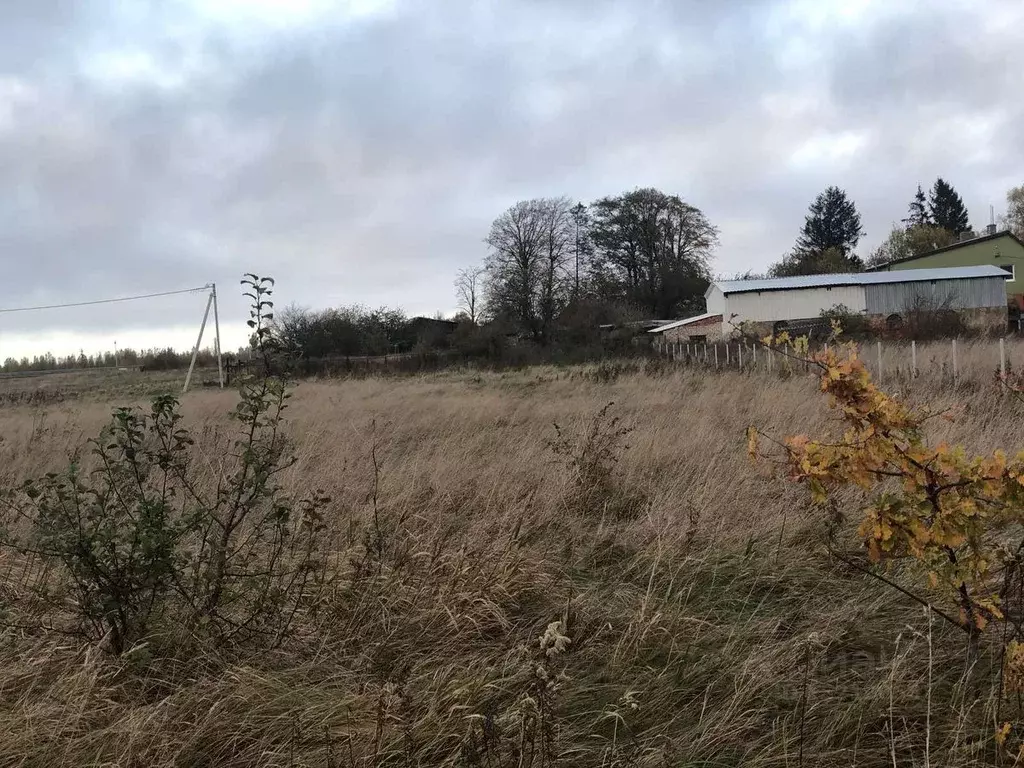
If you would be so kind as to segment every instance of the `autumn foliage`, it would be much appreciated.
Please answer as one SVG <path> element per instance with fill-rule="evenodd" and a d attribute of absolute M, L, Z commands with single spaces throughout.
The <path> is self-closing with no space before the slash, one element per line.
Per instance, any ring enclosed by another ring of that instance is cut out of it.
<path fill-rule="evenodd" d="M 1024 691 L 1024 641 L 1021 608 L 1012 598 L 1021 591 L 1021 564 L 1024 546 L 1024 451 L 1010 457 L 1000 449 L 989 455 L 969 455 L 963 447 L 929 442 L 924 429 L 927 420 L 951 415 L 913 407 L 883 392 L 874 382 L 853 344 L 834 345 L 810 357 L 820 376 L 820 388 L 841 415 L 842 433 L 836 436 L 814 438 L 798 434 L 773 443 L 790 479 L 805 484 L 815 504 L 837 506 L 836 492 L 843 488 L 859 488 L 866 496 L 857 530 L 871 561 L 882 566 L 905 560 L 922 572 L 918 595 L 888 582 L 965 631 L 975 653 L 982 633 L 994 621 L 1002 627 L 1001 637 L 1014 638 L 1001 645 L 1005 688 Z M 752 455 L 761 456 L 762 435 L 752 426 L 748 431 L 748 446 Z M 788 337 L 764 339 L 764 344 L 790 350 L 795 347 Z M 996 733 L 1002 744 L 1010 731 L 1009 723 Z M 1009 393 L 1019 395 L 1020 391 L 1008 384 Z"/>

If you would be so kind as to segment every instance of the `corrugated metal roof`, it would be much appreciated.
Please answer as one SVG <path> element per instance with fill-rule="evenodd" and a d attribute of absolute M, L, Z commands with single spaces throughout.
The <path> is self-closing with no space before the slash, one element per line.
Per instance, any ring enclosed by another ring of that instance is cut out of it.
<path fill-rule="evenodd" d="M 721 318 L 722 316 L 716 313 L 707 313 L 700 315 L 672 322 L 658 327 L 648 331 L 648 333 L 658 333 L 698 322 L 715 318 Z"/>
<path fill-rule="evenodd" d="M 980 266 L 947 268 L 913 269 L 882 272 L 844 273 L 813 275 L 755 280 L 716 281 L 711 285 L 719 287 L 723 294 L 768 291 L 809 289 L 822 287 L 851 286 L 890 283 L 924 282 L 944 280 L 996 277 L 1008 278 L 1009 274 L 997 266 Z"/>

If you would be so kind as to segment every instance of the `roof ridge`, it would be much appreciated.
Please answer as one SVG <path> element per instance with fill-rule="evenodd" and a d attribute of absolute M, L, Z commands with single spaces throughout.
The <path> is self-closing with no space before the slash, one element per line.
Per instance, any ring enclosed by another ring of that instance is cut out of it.
<path fill-rule="evenodd" d="M 995 233 L 982 235 L 968 240 L 959 241 L 932 250 L 925 253 L 893 260 L 875 266 L 867 267 L 865 271 L 878 271 L 895 264 L 902 264 L 960 248 L 966 246 L 980 243 L 1007 236 L 1016 243 L 1024 247 L 1024 243 L 1011 229 L 1005 229 Z"/>
<path fill-rule="evenodd" d="M 1006 274 L 1000 267 L 992 265 L 974 265 L 959 267 L 942 267 L 851 273 L 830 273 L 750 280 L 718 280 L 711 283 L 724 293 L 754 292 L 790 289 L 811 289 L 821 287 L 834 287 L 872 285 L 884 283 L 916 282 L 977 277 L 1000 277 Z"/>

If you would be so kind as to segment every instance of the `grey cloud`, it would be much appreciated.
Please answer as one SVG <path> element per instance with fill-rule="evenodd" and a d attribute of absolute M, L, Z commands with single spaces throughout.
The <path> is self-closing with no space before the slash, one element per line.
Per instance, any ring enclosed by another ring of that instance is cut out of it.
<path fill-rule="evenodd" d="M 901 216 L 915 185 L 942 173 L 964 193 L 979 221 L 985 202 L 999 202 L 1024 153 L 1014 131 L 1024 116 L 1008 93 L 1021 93 L 1020 68 L 1007 66 L 1017 43 L 1010 29 L 993 31 L 952 1 L 902 12 L 881 7 L 848 24 L 813 30 L 802 22 L 799 8 L 779 0 L 643 2 L 521 0 L 489 4 L 402 2 L 390 13 L 350 21 L 333 14 L 306 24 L 270 28 L 210 23 L 184 5 L 146 4 L 128 11 L 54 0 L 0 2 L 0 235 L 9 277 L 0 288 L 0 307 L 194 286 L 214 280 L 223 286 L 226 323 L 244 320 L 244 305 L 231 294 L 243 270 L 277 275 L 282 299 L 313 305 L 332 303 L 401 304 L 414 313 L 451 308 L 451 278 L 458 267 L 480 260 L 489 220 L 518 197 L 565 194 L 587 199 L 640 185 L 656 184 L 701 205 L 724 228 L 718 263 L 723 272 L 763 267 L 791 246 L 809 201 L 827 183 L 846 185 L 864 213 L 872 244 Z M 162 326 L 168 306 L 138 307 L 129 320 L 117 308 L 73 315 L 6 316 L 4 328 Z M 969 159 L 970 131 L 962 125 L 927 131 L 950 117 L 996 120 L 985 136 L 992 160 Z M 847 133 L 861 141 L 852 155 L 792 158 L 807 142 Z M 152 71 L 114 73 L 120 52 L 150 56 Z M 794 41 L 811 54 L 805 59 L 785 53 Z M 1015 14 L 1012 0 L 992 4 Z"/>

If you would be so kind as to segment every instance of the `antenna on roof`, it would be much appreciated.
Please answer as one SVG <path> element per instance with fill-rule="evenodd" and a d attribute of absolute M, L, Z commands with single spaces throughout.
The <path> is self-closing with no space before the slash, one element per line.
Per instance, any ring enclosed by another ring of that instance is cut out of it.
<path fill-rule="evenodd" d="M 994 206 L 990 204 L 990 222 L 986 229 L 988 235 L 995 235 L 997 230 L 995 221 Z"/>

